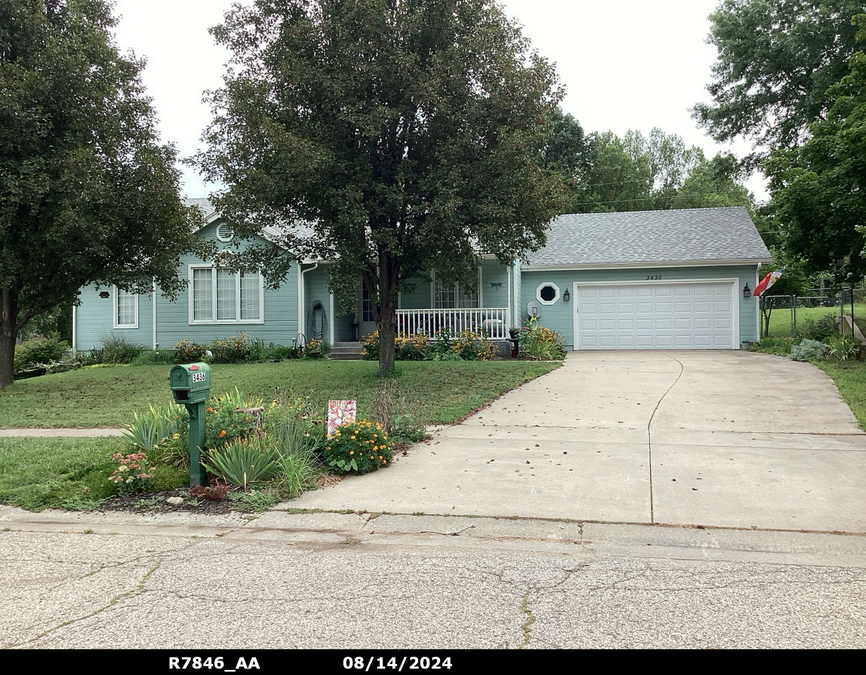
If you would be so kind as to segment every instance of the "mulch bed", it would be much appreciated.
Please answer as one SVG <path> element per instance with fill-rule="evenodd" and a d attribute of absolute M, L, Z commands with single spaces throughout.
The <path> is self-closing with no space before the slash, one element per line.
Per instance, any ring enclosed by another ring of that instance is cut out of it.
<path fill-rule="evenodd" d="M 220 500 L 192 499 L 189 493 L 189 488 L 179 488 L 171 490 L 123 497 L 119 496 L 113 497 L 101 503 L 97 510 L 101 512 L 127 512 L 149 514 L 178 512 L 211 515 L 224 515 L 233 512 L 249 512 L 242 503 L 230 498 Z M 325 473 L 317 483 L 317 488 L 321 489 L 335 485 L 341 481 L 343 477 Z M 395 446 L 394 459 L 407 456 L 408 442 Z M 179 496 L 184 502 L 177 504 L 168 503 L 167 499 Z"/>

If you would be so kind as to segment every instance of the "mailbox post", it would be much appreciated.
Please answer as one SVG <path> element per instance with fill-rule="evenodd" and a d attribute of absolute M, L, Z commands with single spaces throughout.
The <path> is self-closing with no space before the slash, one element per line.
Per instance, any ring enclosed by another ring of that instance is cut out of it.
<path fill-rule="evenodd" d="M 201 462 L 202 453 L 204 452 L 206 427 L 206 404 L 210 395 L 211 381 L 210 367 L 205 362 L 174 366 L 170 373 L 170 386 L 176 403 L 186 406 L 189 414 L 190 466 L 190 487 L 207 485 L 206 471 Z"/>

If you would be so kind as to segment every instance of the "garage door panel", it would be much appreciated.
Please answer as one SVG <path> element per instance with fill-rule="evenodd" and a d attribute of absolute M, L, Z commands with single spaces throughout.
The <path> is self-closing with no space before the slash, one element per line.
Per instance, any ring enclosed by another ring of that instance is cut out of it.
<path fill-rule="evenodd" d="M 734 347 L 733 329 L 735 325 L 734 318 L 733 285 L 729 282 L 701 282 L 697 283 L 576 286 L 577 314 L 576 349 L 729 349 Z"/>

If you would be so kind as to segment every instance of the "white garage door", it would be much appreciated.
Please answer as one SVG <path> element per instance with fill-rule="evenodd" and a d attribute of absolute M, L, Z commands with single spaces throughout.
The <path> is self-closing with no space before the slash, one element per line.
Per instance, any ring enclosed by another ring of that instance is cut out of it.
<path fill-rule="evenodd" d="M 622 285 L 575 285 L 576 307 L 575 349 L 731 349 L 735 347 L 734 296 L 734 284 L 730 282 L 701 282 L 693 283 Z"/>

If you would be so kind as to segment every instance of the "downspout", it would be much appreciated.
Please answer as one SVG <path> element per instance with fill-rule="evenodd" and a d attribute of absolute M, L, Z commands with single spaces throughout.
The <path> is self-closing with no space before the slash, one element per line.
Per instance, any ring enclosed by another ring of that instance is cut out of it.
<path fill-rule="evenodd" d="M 335 300 L 333 292 L 329 292 L 329 343 L 332 347 L 334 343 L 335 327 L 334 313 L 335 307 Z"/>
<path fill-rule="evenodd" d="M 304 275 L 314 270 L 320 265 L 317 261 L 311 268 L 300 272 L 299 304 L 299 333 L 303 333 L 306 337 L 305 331 L 306 327 L 305 322 L 305 284 Z"/>
<path fill-rule="evenodd" d="M 73 301 L 72 312 L 72 347 L 73 355 L 77 354 L 77 299 Z"/>
<path fill-rule="evenodd" d="M 155 351 L 158 347 L 157 336 L 157 289 L 155 279 L 153 280 L 152 303 L 152 336 L 153 348 Z"/>

